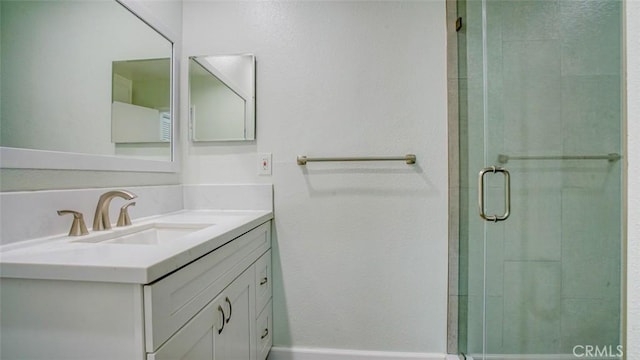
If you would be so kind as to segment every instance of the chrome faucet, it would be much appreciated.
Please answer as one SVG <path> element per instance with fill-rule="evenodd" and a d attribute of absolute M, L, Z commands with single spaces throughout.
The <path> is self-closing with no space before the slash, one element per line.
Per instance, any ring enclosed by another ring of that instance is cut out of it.
<path fill-rule="evenodd" d="M 128 200 L 134 199 L 138 196 L 128 191 L 122 190 L 113 190 L 105 193 L 100 196 L 96 209 L 93 225 L 93 231 L 104 230 L 111 229 L 111 224 L 109 216 L 109 208 L 111 200 L 115 197 L 119 197 Z"/>

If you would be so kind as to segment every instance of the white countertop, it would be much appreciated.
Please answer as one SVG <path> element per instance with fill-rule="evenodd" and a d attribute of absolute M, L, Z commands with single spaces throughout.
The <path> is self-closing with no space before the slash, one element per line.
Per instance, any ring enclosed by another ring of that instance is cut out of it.
<path fill-rule="evenodd" d="M 212 225 L 180 237 L 174 242 L 168 241 L 157 244 L 125 244 L 89 241 L 107 236 L 125 233 L 129 227 L 115 228 L 106 231 L 92 232 L 88 235 L 73 237 L 60 235 L 7 245 L 0 248 L 0 276 L 4 278 L 16 278 L 112 282 L 145 284 L 150 283 L 208 253 L 274 217 L 272 211 L 242 211 L 184 210 L 178 212 L 135 220 L 133 227 L 149 223 L 178 224 L 212 224 Z"/>

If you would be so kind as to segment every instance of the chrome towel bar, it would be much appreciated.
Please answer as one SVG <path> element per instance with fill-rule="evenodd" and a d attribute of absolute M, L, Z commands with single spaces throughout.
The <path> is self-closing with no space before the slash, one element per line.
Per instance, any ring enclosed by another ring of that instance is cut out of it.
<path fill-rule="evenodd" d="M 302 166 L 307 164 L 307 162 L 333 162 L 364 161 L 404 161 L 408 164 L 416 164 L 416 154 L 408 154 L 404 156 L 390 157 L 317 157 L 297 156 L 297 164 Z"/>
<path fill-rule="evenodd" d="M 498 162 L 504 164 L 511 160 L 607 160 L 613 162 L 621 159 L 623 157 L 617 153 L 610 153 L 606 155 L 569 155 L 547 156 L 511 156 L 503 154 L 498 154 Z"/>

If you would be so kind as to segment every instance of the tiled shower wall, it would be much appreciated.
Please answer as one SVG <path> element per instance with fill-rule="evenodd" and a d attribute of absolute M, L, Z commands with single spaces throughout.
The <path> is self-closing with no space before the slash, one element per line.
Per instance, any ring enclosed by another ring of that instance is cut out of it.
<path fill-rule="evenodd" d="M 461 183 L 460 202 L 462 215 L 460 225 L 459 351 L 474 354 L 482 351 L 483 287 L 486 278 L 487 353 L 571 353 L 574 345 L 618 345 L 620 341 L 621 162 L 601 160 L 542 161 L 510 161 L 504 165 L 511 173 L 512 216 L 504 223 L 483 223 L 477 213 L 477 172 L 486 165 L 500 165 L 497 155 L 598 155 L 621 152 L 621 2 L 608 0 L 592 1 L 487 1 L 486 58 L 487 82 L 483 83 L 483 68 L 481 0 L 458 3 L 458 13 L 464 15 L 463 35 L 459 36 L 460 160 Z M 490 214 L 502 210 L 502 183 L 491 177 L 487 198 L 495 200 Z M 483 254 L 487 254 L 485 277 Z"/>

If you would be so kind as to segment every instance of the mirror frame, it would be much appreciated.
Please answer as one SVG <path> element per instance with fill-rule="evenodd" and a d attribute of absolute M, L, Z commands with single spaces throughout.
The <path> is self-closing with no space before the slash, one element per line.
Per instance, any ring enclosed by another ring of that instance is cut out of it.
<path fill-rule="evenodd" d="M 102 155 L 55 151 L 4 147 L 0 147 L 0 169 L 37 169 L 60 170 L 87 170 L 137 172 L 161 172 L 174 173 L 180 171 L 180 156 L 179 151 L 180 137 L 178 112 L 180 48 L 180 38 L 174 31 L 146 8 L 141 0 L 113 0 L 128 10 L 135 16 L 152 28 L 171 43 L 172 51 L 171 76 L 171 106 L 172 128 L 171 161 L 149 160 L 109 155 Z"/>

